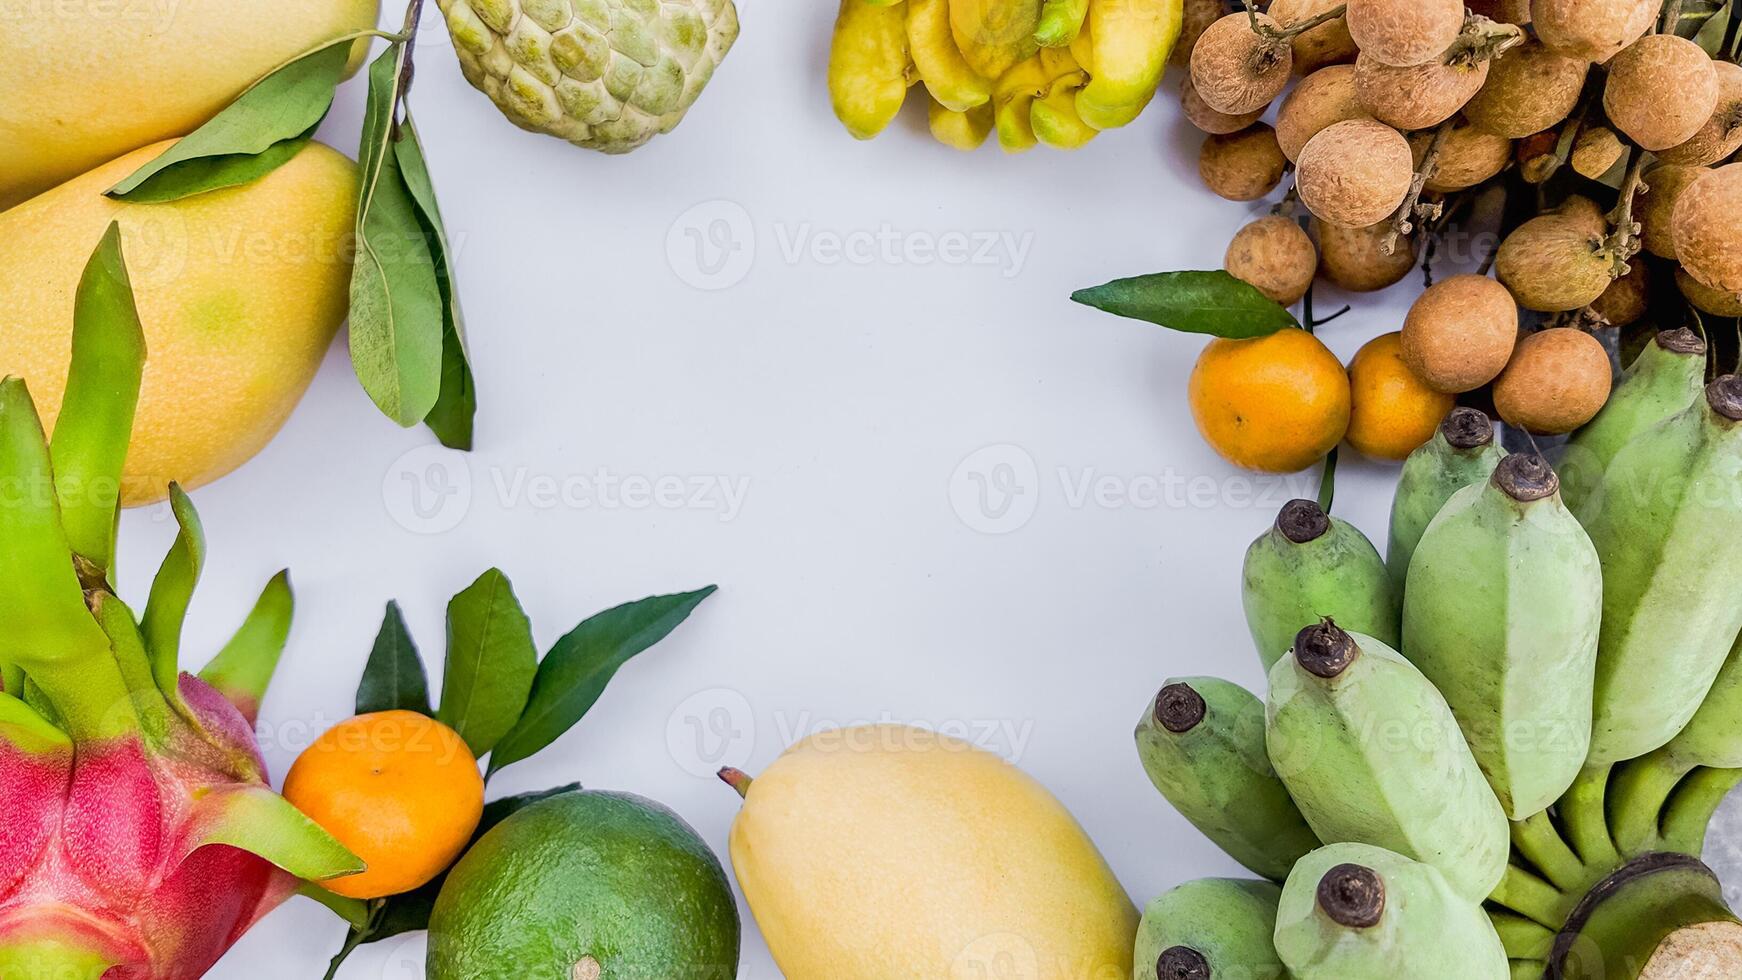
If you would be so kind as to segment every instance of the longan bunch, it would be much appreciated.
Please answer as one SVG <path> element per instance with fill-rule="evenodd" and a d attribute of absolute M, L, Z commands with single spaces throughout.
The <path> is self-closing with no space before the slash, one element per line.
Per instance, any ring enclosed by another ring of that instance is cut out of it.
<path fill-rule="evenodd" d="M 1737 31 L 1700 30 L 1721 4 L 1639 0 L 1447 0 L 1274 0 L 1270 3 L 1187 0 L 1185 116 L 1207 135 L 1199 165 L 1205 184 L 1230 201 L 1260 201 L 1293 184 L 1271 213 L 1239 230 L 1223 267 L 1280 304 L 1297 303 L 1318 279 L 1354 293 L 1388 288 L 1405 278 L 1454 213 L 1499 213 L 1500 232 L 1477 272 L 1429 282 L 1401 326 L 1400 357 L 1424 390 L 1491 408 L 1508 423 L 1538 434 L 1565 434 L 1589 421 L 1606 403 L 1614 371 L 1600 332 L 1606 328 L 1652 331 L 1742 315 L 1742 162 L 1742 69 Z"/>

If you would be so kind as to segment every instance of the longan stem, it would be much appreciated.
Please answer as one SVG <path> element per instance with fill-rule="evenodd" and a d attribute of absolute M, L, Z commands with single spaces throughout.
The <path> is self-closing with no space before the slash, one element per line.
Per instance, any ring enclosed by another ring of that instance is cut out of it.
<path fill-rule="evenodd" d="M 1613 230 L 1605 242 L 1605 246 L 1614 256 L 1615 268 L 1613 274 L 1615 278 L 1623 277 L 1631 271 L 1630 260 L 1642 249 L 1639 237 L 1641 227 L 1633 219 L 1634 202 L 1640 192 L 1650 190 L 1642 180 L 1647 154 L 1637 149 L 1623 185 L 1619 204 L 1611 217 Z"/>
<path fill-rule="evenodd" d="M 1280 29 L 1259 22 L 1257 5 L 1254 0 L 1244 0 L 1244 6 L 1248 14 L 1252 30 L 1268 40 L 1280 42 L 1289 41 L 1298 36 L 1326 23 L 1344 18 L 1347 8 L 1346 4 L 1342 4 L 1299 23 Z"/>
<path fill-rule="evenodd" d="M 1668 0 L 1664 5 L 1664 11 L 1659 33 L 1668 34 L 1677 34 L 1679 29 L 1683 5 L 1682 0 Z"/>
<path fill-rule="evenodd" d="M 1446 120 L 1437 130 L 1424 156 L 1421 166 L 1412 177 L 1409 192 L 1396 212 L 1381 247 L 1383 252 L 1388 255 L 1394 254 L 1400 238 L 1408 236 L 1414 229 L 1414 219 L 1418 212 L 1431 220 L 1438 217 L 1442 211 L 1441 205 L 1420 205 L 1420 199 L 1427 181 L 1437 165 L 1437 159 L 1454 125 L 1453 120 Z"/>

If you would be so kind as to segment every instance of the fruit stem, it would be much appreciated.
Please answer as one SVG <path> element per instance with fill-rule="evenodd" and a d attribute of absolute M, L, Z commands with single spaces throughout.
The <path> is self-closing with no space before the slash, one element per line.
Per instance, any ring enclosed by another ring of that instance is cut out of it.
<path fill-rule="evenodd" d="M 1640 233 L 1643 227 L 1633 219 L 1635 199 L 1640 192 L 1649 192 L 1649 187 L 1644 183 L 1643 174 L 1647 156 L 1642 150 L 1634 149 L 1634 157 L 1622 188 L 1619 205 L 1611 215 L 1612 231 L 1603 244 L 1611 252 L 1614 262 L 1612 277 L 1618 279 L 1627 275 L 1633 270 L 1629 262 L 1641 249 Z"/>
<path fill-rule="evenodd" d="M 1718 809 L 1733 789 L 1742 782 L 1742 770 L 1701 768 L 1685 779 L 1670 797 L 1661 821 L 1660 846 L 1665 850 L 1697 856 L 1703 852 L 1709 825 Z"/>
<path fill-rule="evenodd" d="M 1679 30 L 1683 6 L 1682 0 L 1667 0 L 1663 9 L 1663 16 L 1658 33 L 1669 34 L 1676 34 Z"/>
<path fill-rule="evenodd" d="M 1348 5 L 1342 4 L 1298 23 L 1282 28 L 1275 27 L 1259 22 L 1257 4 L 1252 0 L 1244 0 L 1244 6 L 1248 14 L 1252 30 L 1268 40 L 1279 43 L 1290 41 L 1294 38 L 1326 23 L 1344 18 Z"/>
<path fill-rule="evenodd" d="M 1443 212 L 1443 204 L 1421 204 L 1420 200 L 1427 181 L 1437 165 L 1437 159 L 1454 126 L 1454 120 L 1448 120 L 1439 126 L 1416 173 L 1412 177 L 1409 191 L 1391 220 L 1391 227 L 1381 244 L 1381 250 L 1387 255 L 1394 254 L 1399 240 L 1411 234 L 1415 228 L 1414 220 L 1419 216 L 1430 221 L 1437 219 Z"/>
<path fill-rule="evenodd" d="M 1612 866 L 1620 862 L 1620 854 L 1613 841 L 1607 821 L 1606 804 L 1607 787 L 1612 768 L 1607 766 L 1594 766 L 1584 769 L 1559 805 L 1559 814 L 1569 839 L 1586 865 L 1593 867 Z"/>
<path fill-rule="evenodd" d="M 1550 976 L 1575 980 L 1600 977 L 1730 976 L 1737 965 L 1736 942 L 1742 927 L 1723 901 L 1718 879 L 1698 859 L 1678 854 L 1651 854 L 1629 863 L 1593 887 L 1569 914 L 1549 960 Z"/>
<path fill-rule="evenodd" d="M 1695 767 L 1681 762 L 1665 748 L 1620 766 L 1608 804 L 1613 839 L 1624 855 L 1637 855 L 1657 848 L 1663 811 L 1678 784 Z"/>
<path fill-rule="evenodd" d="M 717 773 L 720 779 L 735 790 L 741 798 L 747 797 L 753 780 L 747 773 L 733 767 L 724 767 Z"/>
<path fill-rule="evenodd" d="M 1509 24 L 1500 24 L 1485 16 L 1472 14 L 1467 17 L 1462 31 L 1444 56 L 1444 64 L 1451 67 L 1467 66 L 1471 67 L 1496 58 L 1525 40 L 1525 33 L 1521 27 Z"/>
<path fill-rule="evenodd" d="M 1490 901 L 1551 929 L 1559 928 L 1566 921 L 1571 905 L 1568 896 L 1540 878 L 1515 865 L 1509 865 L 1501 882 L 1490 897 Z"/>
<path fill-rule="evenodd" d="M 1511 823 L 1511 835 L 1516 851 L 1525 858 L 1557 888 L 1563 892 L 1573 892 L 1589 886 L 1592 875 L 1571 848 L 1563 839 L 1546 812 Z"/>

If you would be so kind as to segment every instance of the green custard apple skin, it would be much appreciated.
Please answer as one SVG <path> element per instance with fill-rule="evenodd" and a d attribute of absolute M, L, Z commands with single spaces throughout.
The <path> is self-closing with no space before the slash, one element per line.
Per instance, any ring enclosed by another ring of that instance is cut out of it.
<path fill-rule="evenodd" d="M 1691 330 L 1684 328 L 1658 333 L 1634 360 L 1602 411 L 1570 438 L 1559 466 L 1562 499 L 1577 513 L 1619 450 L 1644 430 L 1689 408 L 1699 397 L 1704 383 L 1707 347 L 1703 339 Z"/>
<path fill-rule="evenodd" d="M 1407 602 L 1406 578 L 1413 553 L 1428 525 L 1457 491 L 1487 479 L 1505 453 L 1495 442 L 1492 422 L 1484 412 L 1469 408 L 1458 408 L 1448 415 L 1433 438 L 1411 454 L 1402 467 L 1392 506 L 1386 556 L 1386 561 L 1394 586 Z"/>
<path fill-rule="evenodd" d="M 731 980 L 738 971 L 740 922 L 725 871 L 710 849 L 678 815 L 654 802 L 621 792 L 577 791 L 556 796 L 520 810 L 485 834 L 452 869 L 432 910 L 427 968 L 429 980 L 500 980 L 635 977 L 704 977 Z"/>
<path fill-rule="evenodd" d="M 1742 378 L 1730 374 L 1714 381 L 1694 406 L 1638 435 L 1618 453 L 1580 515 L 1602 561 L 1604 604 L 1599 645 L 1591 764 L 1613 763 L 1642 756 L 1667 744 L 1691 720 L 1715 680 L 1742 626 L 1742 604 L 1735 600 L 1735 583 L 1742 572 Z"/>
<path fill-rule="evenodd" d="M 1293 650 L 1271 670 L 1266 742 L 1273 765 L 1314 832 L 1326 843 L 1357 842 L 1381 846 L 1438 868 L 1459 892 L 1475 902 L 1486 898 L 1506 873 L 1511 837 L 1505 813 L 1482 773 L 1444 697 L 1420 671 L 1389 646 L 1328 622 L 1302 630 Z"/>
<path fill-rule="evenodd" d="M 1320 845 L 1272 767 L 1266 751 L 1264 702 L 1236 684 L 1212 678 L 1171 679 L 1148 708 L 1136 729 L 1137 752 L 1152 783 L 1185 818 L 1253 873 L 1280 882 L 1299 858 Z"/>
<path fill-rule="evenodd" d="M 1273 939 L 1282 889 L 1270 882 L 1229 879 L 1205 879 L 1182 884 L 1152 901 L 1143 913 L 1135 945 L 1133 980 L 1168 980 L 1202 977 L 1236 980 L 1286 980 L 1286 973 L 1274 950 Z"/>
<path fill-rule="evenodd" d="M 1303 859 L 1285 883 L 1278 911 L 1274 943 L 1293 980 L 1508 980 L 1512 975 L 1505 948 L 1481 906 L 1458 892 L 1437 869 L 1381 848 L 1357 843 L 1328 845 Z"/>
<path fill-rule="evenodd" d="M 1267 671 L 1285 655 L 1300 629 L 1329 616 L 1351 631 L 1374 636 L 1391 647 L 1400 643 L 1399 616 L 1395 592 L 1378 551 L 1358 529 L 1339 518 L 1327 515 L 1314 501 L 1296 500 L 1284 505 L 1274 525 L 1247 549 L 1243 569 L 1243 608 L 1257 651 Z"/>
<path fill-rule="evenodd" d="M 608 153 L 626 153 L 677 127 L 738 38 L 739 22 L 733 0 L 439 0 L 464 74 L 517 126 Z"/>
<path fill-rule="evenodd" d="M 1546 809 L 1570 787 L 1584 766 L 1590 743 L 1592 701 L 1602 604 L 1602 576 L 1598 555 L 1583 527 L 1559 499 L 1556 474 L 1541 456 L 1518 454 L 1503 459 L 1490 481 L 1460 490 L 1430 524 L 1413 556 L 1404 606 L 1403 635 L 1408 658 L 1444 694 L 1488 780 L 1512 820 L 1522 820 Z"/>

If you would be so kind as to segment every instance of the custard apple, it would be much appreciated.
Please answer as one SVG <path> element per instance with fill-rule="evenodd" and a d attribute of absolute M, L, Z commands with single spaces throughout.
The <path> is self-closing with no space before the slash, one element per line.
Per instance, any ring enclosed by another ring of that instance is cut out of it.
<path fill-rule="evenodd" d="M 521 128 L 559 137 L 581 146 L 612 153 L 628 152 L 676 126 L 702 91 L 738 36 L 739 24 L 733 0 L 439 0 L 465 76 Z"/>

